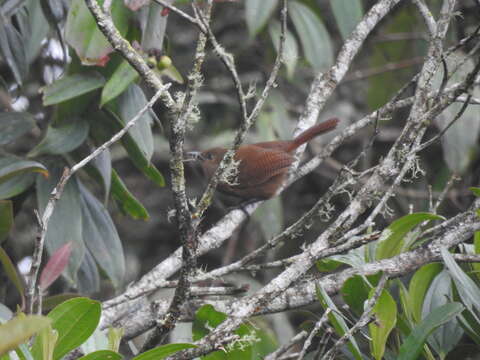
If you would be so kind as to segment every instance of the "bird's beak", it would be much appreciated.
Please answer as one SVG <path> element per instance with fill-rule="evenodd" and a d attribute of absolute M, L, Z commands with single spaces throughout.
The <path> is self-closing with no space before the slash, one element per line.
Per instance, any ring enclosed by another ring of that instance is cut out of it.
<path fill-rule="evenodd" d="M 197 151 L 191 151 L 193 152 L 189 152 L 185 153 L 184 162 L 193 161 L 199 161 L 204 160 L 204 158 L 201 152 Z"/>

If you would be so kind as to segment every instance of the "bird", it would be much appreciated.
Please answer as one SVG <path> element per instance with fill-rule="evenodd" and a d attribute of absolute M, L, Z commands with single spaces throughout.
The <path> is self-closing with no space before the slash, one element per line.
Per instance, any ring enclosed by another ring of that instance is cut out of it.
<path fill-rule="evenodd" d="M 275 196 L 285 180 L 291 165 L 294 161 L 294 151 L 299 147 L 320 135 L 334 130 L 339 122 L 339 118 L 332 118 L 312 126 L 291 140 L 280 140 L 241 145 L 235 153 L 234 160 L 239 164 L 233 181 L 220 181 L 217 187 L 221 192 L 237 197 L 248 203 L 269 199 Z M 187 153 L 188 159 L 199 161 L 206 177 L 211 179 L 228 149 L 221 147 L 214 147 L 201 152 L 195 151 Z"/>

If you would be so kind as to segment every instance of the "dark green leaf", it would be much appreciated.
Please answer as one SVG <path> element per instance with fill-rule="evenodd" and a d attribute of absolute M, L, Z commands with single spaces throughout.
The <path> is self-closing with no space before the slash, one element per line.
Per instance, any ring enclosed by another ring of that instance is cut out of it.
<path fill-rule="evenodd" d="M 4 16 L 0 16 L 0 54 L 4 60 L 5 60 L 13 74 L 15 79 L 18 84 L 22 84 L 22 80 L 28 73 L 28 69 L 25 52 L 24 41 L 20 33 L 11 22 L 7 22 Z"/>
<path fill-rule="evenodd" d="M 395 326 L 397 319 L 397 306 L 395 301 L 385 288 L 377 301 L 372 311 L 375 316 L 375 321 L 369 324 L 369 329 L 371 337 L 372 356 L 377 360 L 382 360 L 385 350 L 386 343 L 390 333 Z M 370 298 L 375 291 L 375 289 L 371 289 Z"/>
<path fill-rule="evenodd" d="M 341 293 L 344 300 L 348 305 L 357 315 L 362 315 L 364 308 L 364 303 L 368 298 L 370 290 L 370 286 L 368 285 L 363 277 L 359 275 L 355 275 L 347 280 L 344 284 L 341 289 Z"/>
<path fill-rule="evenodd" d="M 139 76 L 136 70 L 132 68 L 130 64 L 127 61 L 123 60 L 121 64 L 117 68 L 107 82 L 102 90 L 100 106 L 104 105 L 108 102 L 114 99 L 127 89 L 128 86 L 135 81 Z"/>
<path fill-rule="evenodd" d="M 83 0 L 73 0 L 70 5 L 69 11 L 65 27 L 65 38 L 68 44 L 73 47 L 83 64 L 104 66 L 108 60 L 108 55 L 113 49 L 102 33 L 98 29 L 95 21 L 89 10 L 86 6 Z M 116 28 L 123 37 L 126 34 L 131 13 L 122 1 L 113 1 L 111 7 L 111 13 Z"/>
<path fill-rule="evenodd" d="M 0 184 L 18 175 L 28 172 L 37 172 L 42 174 L 43 176 L 48 177 L 49 173 L 45 166 L 40 163 L 35 161 L 25 160 L 9 155 L 7 156 L 0 157 Z"/>
<path fill-rule="evenodd" d="M 434 220 L 444 220 L 443 217 L 435 214 L 427 213 L 422 213 L 420 212 L 406 215 L 396 220 L 389 226 L 384 231 L 376 249 L 376 259 L 379 260 L 389 258 L 397 255 L 401 253 L 403 249 L 405 236 L 417 226 L 425 221 Z"/>
<path fill-rule="evenodd" d="M 24 284 L 21 277 L 19 275 L 17 270 L 15 266 L 8 255 L 2 247 L 0 247 L 0 262 L 2 263 L 4 271 L 7 276 L 12 282 L 19 293 L 23 302 L 24 294 Z"/>
<path fill-rule="evenodd" d="M 102 153 L 97 156 L 92 162 L 93 167 L 97 170 L 100 176 L 101 180 L 105 193 L 104 202 L 106 203 L 108 199 L 110 193 L 112 170 L 111 161 L 111 157 L 109 149 L 105 149 Z"/>
<path fill-rule="evenodd" d="M 413 315 L 414 320 L 418 322 L 421 320 L 422 309 L 425 295 L 430 285 L 433 280 L 442 269 L 441 264 L 437 263 L 431 263 L 424 266 L 417 270 L 410 281 L 409 288 L 409 296 L 412 308 L 411 310 Z"/>
<path fill-rule="evenodd" d="M 79 292 L 85 294 L 97 293 L 100 289 L 100 276 L 97 265 L 95 261 L 93 256 L 87 247 L 85 254 L 82 264 L 78 270 L 77 277 L 78 281 L 77 282 Z"/>
<path fill-rule="evenodd" d="M 463 305 L 459 303 L 453 302 L 454 303 L 449 303 L 435 309 L 417 326 L 416 326 L 412 332 L 400 347 L 398 360 L 416 360 L 420 353 L 427 338 L 436 328 L 450 320 L 461 313 L 464 309 Z"/>
<path fill-rule="evenodd" d="M 300 39 L 306 59 L 316 71 L 326 70 L 333 62 L 333 48 L 331 43 L 330 36 L 322 22 L 314 12 L 310 8 L 303 4 L 295 1 L 289 1 L 289 13 Z"/>
<path fill-rule="evenodd" d="M 162 15 L 163 6 L 154 2 L 150 2 L 147 7 L 144 8 L 140 16 L 142 32 L 141 47 L 146 53 L 150 53 L 150 51 L 157 51 L 162 50 L 167 22 L 169 16 Z"/>
<path fill-rule="evenodd" d="M 49 127 L 45 137 L 28 155 L 32 157 L 44 154 L 64 154 L 75 149 L 84 142 L 88 134 L 89 126 L 88 122 L 79 118 L 74 121 L 70 122 L 58 127 Z"/>
<path fill-rule="evenodd" d="M 245 9 L 246 13 L 245 16 L 250 36 L 252 37 L 256 35 L 263 27 L 275 9 L 278 4 L 278 0 L 264 0 L 260 1 L 256 0 L 247 0 L 245 4 Z"/>
<path fill-rule="evenodd" d="M 124 357 L 120 354 L 116 352 L 109 350 L 97 350 L 99 351 L 92 352 L 84 356 L 79 358 L 79 360 L 119 360 L 123 358 Z"/>
<path fill-rule="evenodd" d="M 85 248 L 82 232 L 82 220 L 80 191 L 78 183 L 74 176 L 67 183 L 61 197 L 57 202 L 54 210 L 49 222 L 46 236 L 45 245 L 49 254 L 53 254 L 56 250 L 68 242 L 73 242 L 74 246 L 66 272 L 64 274 L 71 282 L 75 282 L 77 271 L 84 258 Z M 60 177 L 60 173 L 59 169 L 52 169 L 52 176 L 48 179 L 37 177 L 36 185 L 37 191 L 37 204 L 42 215 L 49 199 L 50 194 Z"/>
<path fill-rule="evenodd" d="M 177 343 L 175 344 L 169 344 L 158 347 L 145 352 L 134 357 L 132 360 L 157 360 L 163 359 L 170 355 L 182 350 L 190 348 L 195 348 L 196 346 L 192 344 L 184 343 Z"/>
<path fill-rule="evenodd" d="M 361 0 L 335 0 L 330 2 L 334 15 L 336 21 L 342 35 L 343 39 L 347 38 L 355 28 L 358 23 L 362 20 L 363 14 L 363 9 Z"/>
<path fill-rule="evenodd" d="M 47 316 L 52 320 L 52 328 L 58 331 L 58 338 L 54 351 L 53 360 L 61 359 L 66 354 L 80 345 L 89 338 L 96 328 L 100 320 L 101 308 L 101 304 L 97 301 L 81 297 L 68 300 L 54 308 Z M 35 359 L 41 359 L 41 347 L 38 339 L 32 348 L 32 352 Z"/>
<path fill-rule="evenodd" d="M 51 319 L 43 316 L 35 315 L 30 315 L 28 316 L 17 316 L 0 326 L 0 355 L 2 355 L 9 351 L 14 349 L 19 345 L 27 341 L 32 336 L 36 334 L 51 323 Z"/>
<path fill-rule="evenodd" d="M 147 211 L 144 207 L 129 191 L 117 173 L 113 168 L 112 170 L 112 180 L 111 189 L 113 198 L 118 201 L 120 207 L 125 213 L 130 215 L 134 219 L 149 220 L 149 215 Z"/>
<path fill-rule="evenodd" d="M 0 199 L 8 199 L 13 197 L 23 192 L 29 188 L 33 184 L 35 180 L 35 175 L 31 173 L 25 173 L 11 178 L 6 181 L 0 183 Z"/>
<path fill-rule="evenodd" d="M 0 244 L 5 240 L 9 233 L 13 225 L 14 220 L 13 217 L 13 205 L 11 201 L 5 200 L 0 200 Z"/>
<path fill-rule="evenodd" d="M 96 199 L 81 183 L 80 185 L 82 208 L 82 213 L 83 235 L 87 246 L 97 263 L 105 272 L 112 281 L 115 288 L 121 287 L 125 272 L 125 268 L 123 248 L 115 226 L 103 204 Z"/>
<path fill-rule="evenodd" d="M 25 47 L 27 63 L 31 64 L 36 57 L 43 46 L 43 41 L 47 36 L 50 29 L 42 11 L 39 0 L 28 0 L 26 4 L 26 8 L 28 13 L 29 31 L 28 35 L 26 38 Z"/>
<path fill-rule="evenodd" d="M 65 75 L 51 84 L 43 88 L 43 102 L 44 106 L 47 106 L 60 103 L 77 97 L 84 94 L 88 93 L 101 87 L 105 84 L 105 79 L 98 72 L 86 72 L 70 75 Z"/>
<path fill-rule="evenodd" d="M 26 112 L 0 112 L 0 145 L 4 145 L 9 143 L 13 141 L 19 137 L 30 131 L 35 124 L 35 121 L 32 115 Z"/>

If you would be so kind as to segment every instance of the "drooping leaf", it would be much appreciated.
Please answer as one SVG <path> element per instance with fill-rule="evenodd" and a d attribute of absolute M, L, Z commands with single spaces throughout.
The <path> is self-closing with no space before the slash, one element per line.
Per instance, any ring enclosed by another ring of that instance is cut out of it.
<path fill-rule="evenodd" d="M 7 276 L 12 282 L 19 293 L 23 302 L 25 288 L 24 284 L 15 266 L 8 255 L 2 247 L 0 247 L 0 261 Z"/>
<path fill-rule="evenodd" d="M 26 173 L 16 176 L 12 177 L 6 181 L 0 182 L 0 200 L 7 199 L 11 198 L 25 191 L 34 183 L 35 179 L 35 175 L 31 173 Z"/>
<path fill-rule="evenodd" d="M 46 167 L 40 163 L 36 161 L 24 160 L 20 158 L 13 156 L 10 155 L 6 156 L 0 157 L 0 184 L 1 184 L 14 177 L 23 174 L 27 172 L 37 172 L 41 174 L 46 177 L 49 175 L 48 171 Z"/>
<path fill-rule="evenodd" d="M 283 53 L 283 60 L 286 67 L 287 73 L 287 78 L 292 79 L 295 70 L 299 55 L 297 42 L 295 38 L 291 32 L 287 28 L 285 35 L 285 39 Z M 276 51 L 278 54 L 279 49 L 281 29 L 281 24 L 277 21 L 272 21 L 269 27 L 269 32 Z"/>
<path fill-rule="evenodd" d="M 480 116 L 476 107 L 469 104 L 462 115 L 446 132 L 441 138 L 444 158 L 450 170 L 456 173 L 461 174 L 465 172 L 471 162 L 474 158 L 475 154 L 478 149 L 477 142 L 480 132 Z M 454 102 L 441 113 L 434 121 L 441 131 L 453 120 L 462 107 L 463 103 Z M 473 70 L 475 64 L 473 60 L 469 59 L 454 73 L 449 75 L 448 86 L 464 81 L 469 72 Z M 455 68 L 456 64 L 463 60 L 459 53 L 455 53 L 446 58 L 447 65 L 448 69 Z M 442 82 L 443 74 L 443 67 L 439 67 L 434 79 L 434 86 L 439 87 Z M 477 98 L 480 94 L 480 90 L 475 86 L 472 90 L 472 97 Z"/>
<path fill-rule="evenodd" d="M 14 220 L 13 217 L 13 205 L 11 201 L 5 200 L 0 200 L 0 244 L 5 240 L 9 233 L 13 225 Z"/>
<path fill-rule="evenodd" d="M 107 108 L 114 114 L 116 119 L 118 120 L 122 127 L 130 120 L 144 107 L 147 102 L 145 95 L 139 86 L 135 84 L 131 84 L 126 91 L 121 94 L 117 99 L 116 103 Z M 142 152 L 143 155 L 149 162 L 153 153 L 153 137 L 151 128 L 153 121 L 153 119 L 149 112 L 147 111 L 128 132 L 138 147 Z"/>
<path fill-rule="evenodd" d="M 26 0 L 26 7 L 28 14 L 29 29 L 29 33 L 26 39 L 25 48 L 27 64 L 31 64 L 37 56 L 41 49 L 43 45 L 43 41 L 47 36 L 50 29 L 47 21 L 44 16 L 43 12 L 41 8 L 41 1 L 37 0 Z"/>
<path fill-rule="evenodd" d="M 356 26 L 361 20 L 363 16 L 363 9 L 361 0 L 335 0 L 330 2 L 337 25 L 341 33 L 344 40 L 349 36 Z"/>
<path fill-rule="evenodd" d="M 132 360 L 157 360 L 163 359 L 170 355 L 182 350 L 190 348 L 195 348 L 196 345 L 185 343 L 178 343 L 172 344 L 163 345 L 147 351 L 136 356 Z"/>
<path fill-rule="evenodd" d="M 325 27 L 319 17 L 307 6 L 299 2 L 294 1 L 290 1 L 288 5 L 289 7 L 289 13 L 300 39 L 305 57 L 315 70 L 319 71 L 326 70 L 333 62 L 333 49 L 330 37 Z"/>
<path fill-rule="evenodd" d="M 111 46 L 97 27 L 95 20 L 86 6 L 84 0 L 73 0 L 71 3 L 65 26 L 65 39 L 75 50 L 84 65 L 105 65 L 108 60 L 108 55 L 112 50 Z M 116 28 L 123 37 L 127 33 L 131 11 L 123 4 L 123 1 L 113 1 L 111 8 L 111 15 Z"/>
<path fill-rule="evenodd" d="M 348 279 L 344 284 L 341 289 L 341 293 L 344 300 L 348 305 L 354 313 L 360 316 L 363 312 L 365 302 L 368 298 L 370 290 L 370 287 L 362 276 L 357 275 Z"/>
<path fill-rule="evenodd" d="M 72 251 L 72 242 L 67 242 L 53 253 L 43 269 L 40 276 L 39 285 L 42 290 L 46 290 L 62 273 L 67 265 Z"/>
<path fill-rule="evenodd" d="M 267 21 L 271 16 L 278 4 L 278 0 L 246 0 L 245 5 L 245 16 L 250 36 L 253 37 L 261 30 Z"/>
<path fill-rule="evenodd" d="M 113 198 L 118 201 L 118 203 L 123 212 L 129 215 L 134 219 L 149 220 L 149 214 L 145 208 L 130 192 L 114 169 L 112 169 L 112 182 L 111 189 Z"/>
<path fill-rule="evenodd" d="M 373 309 L 373 313 L 375 314 L 375 321 L 369 324 L 369 328 L 371 339 L 372 356 L 377 360 L 381 360 L 383 358 L 385 351 L 385 347 L 390 333 L 395 326 L 397 319 L 397 306 L 395 301 L 385 288 L 377 301 Z M 374 293 L 375 289 L 372 288 L 370 296 Z"/>
<path fill-rule="evenodd" d="M 412 311 L 413 317 L 415 321 L 420 322 L 421 318 L 423 304 L 426 293 L 430 285 L 433 280 L 442 269 L 442 266 L 438 263 L 432 263 L 425 265 L 415 272 L 415 273 L 410 281 L 408 294 L 411 302 L 412 307 Z"/>
<path fill-rule="evenodd" d="M 417 326 L 414 329 L 401 346 L 399 352 L 398 360 L 413 360 L 417 359 L 428 336 L 437 328 L 441 325 L 449 321 L 453 318 L 461 313 L 464 309 L 463 305 L 459 303 L 453 302 L 454 303 L 449 303 L 437 308 L 432 312 Z"/>
<path fill-rule="evenodd" d="M 335 304 L 328 294 L 320 287 L 317 287 L 317 297 L 320 303 L 325 310 L 329 308 L 332 310 L 328 315 L 328 318 L 330 322 L 339 336 L 343 336 L 344 334 L 348 333 L 349 329 L 345 321 L 341 315 Z M 355 339 L 353 336 L 349 336 L 348 348 L 351 352 L 356 360 L 361 360 L 362 358 L 361 352 Z"/>
<path fill-rule="evenodd" d="M 0 112 L 0 145 L 4 145 L 9 143 L 15 140 L 23 135 L 32 129 L 35 124 L 35 121 L 32 115 L 26 112 Z"/>
<path fill-rule="evenodd" d="M 0 355 L 2 355 L 9 351 L 14 349 L 19 345 L 27 341 L 32 336 L 36 334 L 51 323 L 51 319 L 43 316 L 35 315 L 30 315 L 26 316 L 17 316 L 4 324 L 0 325 Z"/>
<path fill-rule="evenodd" d="M 136 81 L 139 76 L 136 70 L 132 68 L 130 64 L 124 59 L 116 69 L 103 88 L 102 92 L 101 97 L 100 105 L 101 107 L 110 101 L 114 99 L 127 89 L 130 84 Z"/>
<path fill-rule="evenodd" d="M 58 333 L 58 339 L 55 348 L 53 358 L 55 360 L 60 359 L 69 352 L 82 344 L 94 331 L 99 323 L 101 311 L 101 306 L 99 302 L 86 298 L 79 297 L 64 302 L 56 307 L 47 315 L 52 321 L 51 325 Z M 33 344 L 32 352 L 35 359 L 40 359 L 41 344 L 38 340 Z"/>
<path fill-rule="evenodd" d="M 150 53 L 152 51 L 157 52 L 163 50 L 163 45 L 168 17 L 168 14 L 162 14 L 163 6 L 154 2 L 150 2 L 147 7 L 143 7 L 140 11 L 140 24 L 142 32 L 141 47 L 146 53 Z M 169 0 L 170 4 L 174 1 Z"/>
<path fill-rule="evenodd" d="M 425 221 L 434 220 L 444 220 L 444 218 L 438 215 L 429 213 L 424 213 L 420 212 L 420 213 L 409 214 L 398 219 L 391 223 L 384 231 L 376 249 L 376 259 L 379 260 L 389 258 L 399 254 L 402 252 L 404 245 L 404 238 L 413 228 Z"/>
<path fill-rule="evenodd" d="M 63 154 L 74 150 L 84 142 L 88 134 L 89 126 L 89 122 L 79 118 L 74 121 L 70 122 L 58 127 L 49 127 L 44 138 L 29 154 L 29 156 L 33 157 L 45 154 Z"/>
<path fill-rule="evenodd" d="M 110 193 L 110 189 L 112 181 L 111 179 L 112 175 L 112 164 L 111 155 L 109 149 L 105 149 L 102 153 L 97 156 L 92 162 L 93 167 L 97 170 L 100 176 L 105 193 L 104 202 L 106 203 L 108 199 Z"/>
<path fill-rule="evenodd" d="M 74 176 L 67 182 L 62 195 L 56 203 L 55 208 L 48 224 L 45 243 L 46 248 L 49 254 L 53 254 L 57 249 L 69 242 L 73 243 L 72 251 L 65 275 L 71 282 L 75 282 L 78 269 L 83 260 L 85 252 L 85 247 L 82 232 L 81 202 L 80 193 L 78 182 Z M 37 176 L 36 186 L 37 202 L 41 215 L 43 213 L 50 197 L 50 194 L 60 177 L 60 170 L 57 168 L 52 168 L 52 175 L 48 180 Z"/>
<path fill-rule="evenodd" d="M 425 317 L 437 308 L 449 302 L 453 297 L 453 292 L 451 279 L 447 271 L 443 269 L 433 280 L 425 295 L 425 299 L 423 305 L 422 316 Z M 445 356 L 457 346 L 464 333 L 456 318 L 451 320 L 440 326 L 428 337 L 428 343 L 437 353 L 441 358 L 445 358 Z"/>
<path fill-rule="evenodd" d="M 84 186 L 80 184 L 82 213 L 83 234 L 88 248 L 98 264 L 112 281 L 115 288 L 121 287 L 125 272 L 124 254 L 122 244 L 115 226 L 109 214 L 101 202 L 96 199 Z"/>
<path fill-rule="evenodd" d="M 51 84 L 43 88 L 43 102 L 44 106 L 54 105 L 77 97 L 84 94 L 88 93 L 101 87 L 105 84 L 105 80 L 102 75 L 96 72 L 86 72 L 70 75 L 65 75 Z"/>
<path fill-rule="evenodd" d="M 100 276 L 99 272 L 98 267 L 93 256 L 87 247 L 85 250 L 85 255 L 77 274 L 77 281 L 78 291 L 83 294 L 88 294 L 97 293 L 100 289 Z"/>
<path fill-rule="evenodd" d="M 28 69 L 22 35 L 15 27 L 12 22 L 6 21 L 5 16 L 0 16 L 0 54 L 7 64 L 14 76 L 15 80 L 18 84 L 22 84 L 24 78 L 28 73 Z"/>

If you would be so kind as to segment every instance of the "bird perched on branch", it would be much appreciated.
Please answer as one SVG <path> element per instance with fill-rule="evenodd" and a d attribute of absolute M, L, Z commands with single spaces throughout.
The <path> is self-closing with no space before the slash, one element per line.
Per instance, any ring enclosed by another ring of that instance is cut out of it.
<path fill-rule="evenodd" d="M 313 126 L 303 132 L 294 139 L 284 141 L 280 140 L 243 145 L 239 147 L 234 157 L 237 167 L 234 179 L 219 182 L 218 189 L 224 193 L 238 197 L 248 202 L 263 200 L 273 197 L 285 180 L 290 166 L 294 161 L 293 153 L 300 146 L 320 135 L 335 129 L 340 119 L 336 118 L 332 118 Z M 188 159 L 200 161 L 204 172 L 207 177 L 211 179 L 228 149 L 216 147 L 200 152 L 187 152 Z"/>

